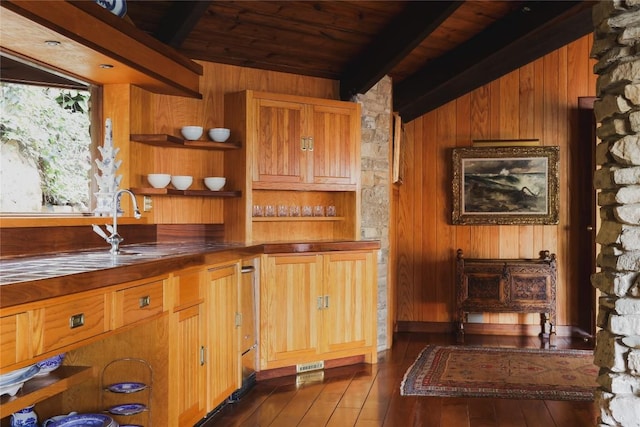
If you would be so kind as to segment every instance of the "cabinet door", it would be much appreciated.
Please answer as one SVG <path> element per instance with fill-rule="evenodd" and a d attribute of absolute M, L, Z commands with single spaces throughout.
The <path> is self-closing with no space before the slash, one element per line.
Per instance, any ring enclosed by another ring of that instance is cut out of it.
<path fill-rule="evenodd" d="M 205 381 L 206 377 L 204 329 L 204 309 L 203 300 L 199 296 L 204 270 L 193 270 L 176 274 L 172 279 L 170 293 L 174 298 L 174 311 L 171 315 L 170 321 L 169 354 L 169 374 L 170 378 L 169 415 L 170 425 L 193 425 L 206 415 L 206 396 Z M 180 296 L 186 294 L 193 294 L 193 298 L 186 299 Z"/>
<path fill-rule="evenodd" d="M 208 347 L 208 411 L 212 410 L 226 399 L 234 391 L 240 387 L 239 328 L 236 321 L 239 301 L 238 293 L 239 285 L 239 268 L 237 264 L 213 269 L 208 272 L 209 278 L 206 291 L 208 295 L 207 302 L 208 329 L 207 333 Z"/>
<path fill-rule="evenodd" d="M 173 314 L 174 330 L 170 344 L 170 363 L 172 367 L 170 375 L 174 379 L 170 381 L 172 386 L 170 404 L 175 406 L 175 414 L 170 419 L 177 419 L 176 425 L 193 425 L 206 415 L 205 402 L 205 388 L 206 366 L 204 362 L 204 350 L 202 328 L 203 317 L 202 312 L 202 304 L 198 304 Z"/>
<path fill-rule="evenodd" d="M 308 154 L 307 181 L 320 184 L 356 184 L 359 167 L 358 149 L 360 130 L 360 124 L 357 105 L 348 103 L 339 106 L 334 103 L 325 105 L 321 103 L 309 107 L 311 114 L 311 130 L 309 136 L 313 139 L 307 142 L 310 146 Z"/>
<path fill-rule="evenodd" d="M 377 299 L 375 278 L 376 266 L 373 252 L 337 252 L 330 254 L 324 255 L 324 264 L 325 304 L 323 310 L 322 332 L 323 352 L 336 352 L 362 348 L 375 345 L 376 335 L 376 321 L 375 316 Z"/>
<path fill-rule="evenodd" d="M 253 180 L 266 183 L 272 182 L 283 183 L 304 183 L 307 174 L 306 167 L 306 149 L 303 145 L 304 114 L 305 104 L 279 100 L 257 99 L 255 106 L 255 140 L 253 160 Z"/>
<path fill-rule="evenodd" d="M 318 353 L 318 298 L 322 298 L 320 286 L 322 270 L 321 257 L 317 255 L 275 255 L 264 257 L 262 266 L 260 302 L 260 364 L 263 369 L 287 366 L 305 361 L 314 360 Z"/>

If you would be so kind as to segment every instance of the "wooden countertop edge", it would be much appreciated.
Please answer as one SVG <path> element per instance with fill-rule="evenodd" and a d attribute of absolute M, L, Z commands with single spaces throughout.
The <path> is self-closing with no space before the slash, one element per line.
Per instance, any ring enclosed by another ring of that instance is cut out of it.
<path fill-rule="evenodd" d="M 102 269 L 94 271 L 25 282 L 12 283 L 0 286 L 0 310 L 19 305 L 96 289 L 119 284 L 163 275 L 189 267 L 212 265 L 265 254 L 317 252 L 348 250 L 372 250 L 380 248 L 380 241 L 325 241 L 323 242 L 289 242 L 249 245 L 213 251 L 205 251 L 198 253 L 169 256 L 151 260 L 145 259 L 136 264 Z"/>
<path fill-rule="evenodd" d="M 291 253 L 318 252 L 357 250 L 371 250 L 380 249 L 381 246 L 379 241 L 363 240 L 365 241 L 330 241 L 308 242 L 293 242 L 271 243 L 266 243 L 262 245 L 264 254 Z"/>

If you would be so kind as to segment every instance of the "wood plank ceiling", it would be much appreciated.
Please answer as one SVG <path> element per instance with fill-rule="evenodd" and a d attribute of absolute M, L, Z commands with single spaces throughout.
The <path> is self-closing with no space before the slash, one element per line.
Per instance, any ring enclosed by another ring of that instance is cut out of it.
<path fill-rule="evenodd" d="M 455 1 L 128 1 L 127 18 L 136 26 L 193 59 L 328 78 L 339 80 L 342 99 L 349 99 L 353 94 L 366 92 L 386 74 L 393 80 L 394 106 L 404 121 L 409 121 L 447 102 L 593 31 L 591 12 L 592 1 L 497 1 L 493 0 Z"/>
<path fill-rule="evenodd" d="M 365 92 L 386 75 L 392 77 L 395 109 L 406 123 L 433 109 L 593 31 L 591 16 L 592 1 L 523 1 L 519 0 L 417 1 L 326 1 L 318 0 L 296 1 L 233 1 L 229 0 L 187 1 L 127 0 L 127 13 L 123 19 L 192 59 L 333 79 L 339 81 L 342 99 L 350 99 L 354 94 Z"/>

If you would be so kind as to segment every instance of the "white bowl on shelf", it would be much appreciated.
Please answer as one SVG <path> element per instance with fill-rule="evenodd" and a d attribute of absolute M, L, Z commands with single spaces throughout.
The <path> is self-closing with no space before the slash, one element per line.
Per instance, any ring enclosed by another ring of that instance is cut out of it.
<path fill-rule="evenodd" d="M 167 186 L 170 182 L 171 180 L 171 175 L 169 174 L 148 174 L 147 179 L 150 185 L 154 188 L 163 188 Z"/>
<path fill-rule="evenodd" d="M 230 129 L 226 128 L 211 128 L 213 129 L 209 129 L 208 134 L 211 139 L 216 142 L 224 142 L 229 138 L 230 134 Z"/>
<path fill-rule="evenodd" d="M 218 191 L 222 188 L 223 188 L 226 182 L 226 178 L 224 177 L 207 177 L 205 178 L 204 179 L 204 183 L 207 188 L 212 191 Z"/>
<path fill-rule="evenodd" d="M 179 190 L 184 190 L 188 189 L 191 185 L 193 181 L 193 177 L 191 176 L 171 176 L 171 182 L 174 187 Z"/>
<path fill-rule="evenodd" d="M 200 126 L 185 126 L 181 128 L 181 132 L 184 138 L 188 140 L 198 140 L 201 136 L 203 132 L 203 128 Z"/>

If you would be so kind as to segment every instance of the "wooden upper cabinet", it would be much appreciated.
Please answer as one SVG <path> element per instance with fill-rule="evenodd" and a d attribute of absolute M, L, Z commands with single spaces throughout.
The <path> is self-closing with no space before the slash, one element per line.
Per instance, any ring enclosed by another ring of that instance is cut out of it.
<path fill-rule="evenodd" d="M 258 99 L 255 104 L 256 120 L 255 150 L 253 160 L 253 180 L 259 182 L 296 183 L 302 183 L 306 181 L 306 166 L 303 162 L 303 148 L 302 144 L 304 136 L 303 121 L 305 114 L 305 105 L 300 103 L 266 99 Z"/>
<path fill-rule="evenodd" d="M 356 190 L 359 180 L 360 111 L 359 104 L 349 102 L 284 95 L 255 93 L 252 113 L 255 119 L 254 135 L 247 135 L 253 139 L 252 172 L 254 189 L 291 189 L 300 190 L 347 191 Z"/>

